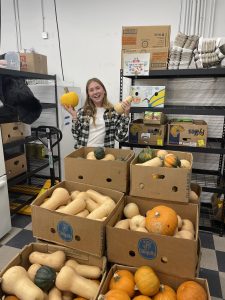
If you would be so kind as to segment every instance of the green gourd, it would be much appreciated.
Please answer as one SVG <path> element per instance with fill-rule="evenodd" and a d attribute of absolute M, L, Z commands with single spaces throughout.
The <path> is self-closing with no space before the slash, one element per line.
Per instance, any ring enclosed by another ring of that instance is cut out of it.
<path fill-rule="evenodd" d="M 105 151 L 103 147 L 97 147 L 94 151 L 94 155 L 98 161 L 99 160 L 100 160 L 104 158 L 105 156 Z"/>
<path fill-rule="evenodd" d="M 148 148 L 143 149 L 138 155 L 138 161 L 139 163 L 143 163 L 155 157 L 154 150 L 148 147 Z"/>
<path fill-rule="evenodd" d="M 54 287 L 56 278 L 56 272 L 53 268 L 46 266 L 41 266 L 37 271 L 35 275 L 34 282 L 36 285 L 44 291 L 47 292 L 52 288 Z"/>

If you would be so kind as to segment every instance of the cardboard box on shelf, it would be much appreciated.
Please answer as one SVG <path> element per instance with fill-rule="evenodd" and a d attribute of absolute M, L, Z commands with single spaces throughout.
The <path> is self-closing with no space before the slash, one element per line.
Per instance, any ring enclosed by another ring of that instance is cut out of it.
<path fill-rule="evenodd" d="M 143 123 L 146 124 L 165 124 L 167 121 L 167 117 L 163 112 L 159 112 L 145 111 L 144 114 Z"/>
<path fill-rule="evenodd" d="M 165 99 L 165 86 L 131 86 L 130 90 L 130 94 L 133 98 L 132 102 L 131 103 L 131 107 L 152 107 L 156 108 L 158 107 L 162 108 L 164 107 Z"/>
<path fill-rule="evenodd" d="M 3 274 L 10 268 L 14 266 L 22 266 L 27 270 L 31 264 L 29 261 L 29 256 L 32 252 L 36 251 L 48 254 L 50 254 L 56 251 L 63 251 L 66 255 L 66 259 L 75 259 L 79 264 L 96 266 L 102 269 L 102 275 L 100 279 L 101 281 L 99 288 L 99 290 L 105 279 L 106 275 L 106 257 L 98 257 L 78 251 L 74 250 L 61 246 L 52 244 L 42 243 L 32 243 L 25 246 L 0 272 L 0 278 L 2 278 Z M 3 296 L 4 294 L 0 285 L 0 295 Z"/>
<path fill-rule="evenodd" d="M 152 145 L 163 146 L 166 134 L 166 125 L 149 125 L 143 124 L 143 119 L 139 119 L 134 121 L 129 125 L 129 142 L 131 143 Z"/>
<path fill-rule="evenodd" d="M 109 153 L 114 155 L 117 160 L 111 161 L 93 160 L 89 160 L 85 159 L 88 153 L 96 149 L 92 147 L 83 147 L 79 149 L 72 152 L 72 153 L 65 157 L 64 161 L 65 171 L 65 179 L 69 181 L 74 181 L 78 182 L 91 184 L 120 191 L 122 192 L 126 192 L 129 190 L 130 168 L 130 163 L 135 155 L 133 150 L 118 149 L 110 148 L 105 148 L 105 153 L 108 154 Z M 120 160 L 124 158 L 124 161 Z"/>
<path fill-rule="evenodd" d="M 189 202 L 190 188 L 193 158 L 192 154 L 188 152 L 174 151 L 169 151 L 169 153 L 173 153 L 180 159 L 184 159 L 188 160 L 191 164 L 191 169 L 183 168 L 178 168 L 156 167 L 151 167 L 136 165 L 137 161 L 137 156 L 132 161 L 130 167 L 130 195 L 135 196 L 145 197 L 166 200 L 182 202 Z"/>
<path fill-rule="evenodd" d="M 170 47 L 170 38 L 171 26 L 169 25 L 161 25 L 159 26 L 124 26 L 122 29 L 122 49 L 151 48 Z"/>
<path fill-rule="evenodd" d="M 194 277 L 196 274 L 198 265 L 200 248 L 198 244 L 199 236 L 198 238 L 199 216 L 198 205 L 190 203 L 189 204 L 177 203 L 137 197 L 126 196 L 123 202 L 119 203 L 119 208 L 116 215 L 114 215 L 106 227 L 107 251 L 107 257 L 110 262 L 133 266 L 148 265 L 161 272 L 173 275 L 178 275 L 182 277 L 189 276 Z M 181 216 L 182 219 L 189 219 L 193 223 L 195 231 L 195 236 L 194 240 L 190 240 L 171 236 L 140 232 L 116 228 L 114 226 L 123 216 L 123 208 L 128 203 L 136 203 L 140 210 L 140 214 L 144 216 L 148 210 L 159 205 L 164 205 L 170 207 L 175 210 L 177 214 Z M 115 250 L 119 248 L 119 252 Z"/>
<path fill-rule="evenodd" d="M 186 282 L 184 281 L 192 280 L 200 284 L 205 290 L 207 294 L 207 300 L 211 300 L 211 297 L 209 291 L 208 283 L 206 279 L 199 278 L 193 277 L 189 277 L 183 278 L 183 277 L 179 275 L 177 276 L 173 276 L 169 274 L 165 274 L 160 272 L 156 269 L 154 270 L 156 273 L 161 283 L 168 285 L 176 291 L 181 283 Z M 128 270 L 133 273 L 138 269 L 135 267 L 127 266 L 120 264 L 114 264 L 110 269 L 108 273 L 106 278 L 100 288 L 98 297 L 107 293 L 109 289 L 109 284 L 111 279 L 116 271 L 121 270 Z"/>
<path fill-rule="evenodd" d="M 123 49 L 121 52 L 121 69 L 123 69 L 124 65 L 124 54 L 135 53 L 149 53 L 150 55 L 149 71 L 150 70 L 163 70 L 167 69 L 168 62 L 169 48 L 167 47 L 163 47 L 161 48 L 154 48 L 134 49 Z"/>
<path fill-rule="evenodd" d="M 27 136 L 30 136 L 31 134 L 31 126 L 27 124 L 20 122 L 15 122 L 11 123 L 7 123 L 1 124 L 2 140 L 3 144 L 9 143 L 18 140 L 23 139 Z"/>
<path fill-rule="evenodd" d="M 9 159 L 5 160 L 5 164 L 7 179 L 10 179 L 27 171 L 27 165 L 26 156 L 25 154 L 21 154 L 17 156 Z"/>
<path fill-rule="evenodd" d="M 124 195 L 122 192 L 86 184 L 64 181 L 49 189 L 34 200 L 31 205 L 32 209 L 32 226 L 33 236 L 39 239 L 55 243 L 74 249 L 100 257 L 104 254 L 105 246 L 105 226 L 113 214 L 116 213 L 118 204 Z M 44 202 L 46 198 L 50 197 L 53 191 L 58 187 L 62 187 L 67 189 L 70 192 L 77 190 L 81 191 L 85 191 L 89 189 L 93 189 L 102 194 L 111 197 L 116 202 L 116 206 L 111 214 L 103 221 L 99 221 L 62 213 L 39 206 Z"/>
<path fill-rule="evenodd" d="M 175 145 L 185 146 L 200 147 L 206 147 L 207 139 L 207 134 L 208 128 L 207 123 L 203 120 L 199 120 L 185 119 L 187 120 L 179 119 L 174 119 L 169 122 L 168 127 L 168 136 L 167 140 L 168 144 Z"/>
<path fill-rule="evenodd" d="M 47 65 L 47 56 L 41 54 L 35 53 L 20 53 L 20 65 L 21 63 L 20 69 L 21 71 L 38 73 L 43 74 L 48 74 Z"/>

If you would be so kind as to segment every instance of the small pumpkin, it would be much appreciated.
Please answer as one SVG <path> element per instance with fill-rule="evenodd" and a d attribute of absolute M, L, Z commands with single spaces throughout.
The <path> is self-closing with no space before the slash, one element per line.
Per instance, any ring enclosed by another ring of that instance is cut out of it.
<path fill-rule="evenodd" d="M 191 163 L 189 161 L 185 159 L 181 159 L 180 162 L 181 166 L 179 167 L 184 168 L 191 169 Z"/>
<path fill-rule="evenodd" d="M 165 150 L 158 150 L 156 154 L 156 156 L 160 158 L 162 160 L 164 160 L 165 156 L 169 153 Z"/>
<path fill-rule="evenodd" d="M 46 266 L 41 266 L 37 271 L 35 275 L 34 282 L 38 287 L 47 292 L 52 288 L 54 287 L 56 278 L 56 272 L 53 268 Z"/>
<path fill-rule="evenodd" d="M 208 299 L 207 294 L 203 287 L 201 285 L 194 281 L 185 281 L 178 287 L 177 292 L 177 300 L 206 300 Z"/>
<path fill-rule="evenodd" d="M 20 299 L 13 295 L 8 295 L 10 296 L 7 296 L 3 299 L 6 300 L 20 300 Z"/>
<path fill-rule="evenodd" d="M 135 282 L 138 289 L 141 293 L 142 294 L 146 296 L 153 296 L 158 293 L 160 285 L 160 283 L 159 279 L 152 268 L 148 266 L 140 266 L 136 271 L 134 277 Z"/>
<path fill-rule="evenodd" d="M 134 291 L 135 286 L 134 277 L 132 273 L 130 271 L 126 270 L 117 270 L 114 274 L 110 281 L 109 286 L 109 290 L 116 289 L 117 289 L 125 291 L 131 298 L 134 294 L 135 290 Z"/>
<path fill-rule="evenodd" d="M 94 151 L 95 158 L 98 160 L 100 160 L 104 158 L 105 156 L 105 151 L 103 147 L 97 147 Z"/>
<path fill-rule="evenodd" d="M 77 93 L 73 92 L 69 92 L 68 88 L 66 86 L 64 89 L 65 93 L 61 96 L 60 101 L 62 105 L 75 107 L 76 106 L 77 106 L 79 102 L 79 98 Z"/>
<path fill-rule="evenodd" d="M 172 168 L 176 168 L 181 166 L 181 164 L 179 158 L 175 155 L 171 153 L 166 155 L 165 155 L 163 163 L 164 163 L 164 167 Z"/>
<path fill-rule="evenodd" d="M 143 149 L 138 155 L 138 163 L 143 163 L 153 158 L 154 158 L 155 154 L 154 156 L 154 150 L 148 147 L 148 148 Z"/>
<path fill-rule="evenodd" d="M 128 300 L 132 299 L 128 296 L 128 294 L 122 290 L 116 289 L 111 289 L 113 290 L 109 290 L 102 298 L 100 294 L 99 300 L 100 299 L 109 300 Z"/>
<path fill-rule="evenodd" d="M 167 285 L 162 284 L 161 283 L 160 288 L 159 292 L 153 297 L 153 300 L 177 300 L 176 292 L 169 286 Z"/>
<path fill-rule="evenodd" d="M 152 209 L 148 211 L 147 210 L 146 222 L 145 226 L 149 232 L 160 234 L 164 235 L 173 236 L 176 229 L 178 225 L 178 221 L 176 212 L 171 208 L 163 205 L 159 205 L 161 206 L 157 206 Z"/>
<path fill-rule="evenodd" d="M 153 299 L 149 297 L 144 295 L 137 295 L 139 296 L 135 296 L 132 300 L 151 300 Z"/>

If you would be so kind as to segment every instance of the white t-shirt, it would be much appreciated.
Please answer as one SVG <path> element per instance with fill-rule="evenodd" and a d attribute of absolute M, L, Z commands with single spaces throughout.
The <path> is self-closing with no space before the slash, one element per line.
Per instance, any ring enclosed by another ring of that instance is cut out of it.
<path fill-rule="evenodd" d="M 104 146 L 105 130 L 105 122 L 103 117 L 105 110 L 105 108 L 101 107 L 97 108 L 96 109 L 95 125 L 93 122 L 93 118 L 90 119 L 89 130 L 89 135 L 88 139 L 87 146 L 96 147 L 102 147 Z"/>

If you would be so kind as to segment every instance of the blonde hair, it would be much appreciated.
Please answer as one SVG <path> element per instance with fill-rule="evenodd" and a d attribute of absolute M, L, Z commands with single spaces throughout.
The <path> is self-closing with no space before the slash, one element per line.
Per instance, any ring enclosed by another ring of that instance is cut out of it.
<path fill-rule="evenodd" d="M 103 89 L 105 93 L 103 100 L 103 102 L 102 107 L 106 109 L 110 112 L 112 111 L 113 107 L 113 106 L 109 101 L 107 97 L 107 92 L 105 87 L 101 80 L 100 80 L 97 78 L 92 78 L 88 80 L 86 86 L 86 99 L 84 105 L 84 113 L 90 117 L 94 118 L 93 119 L 93 123 L 95 124 L 96 107 L 92 100 L 89 98 L 88 91 L 89 85 L 93 82 L 95 82 L 99 84 Z M 111 112 L 110 114 L 111 117 Z"/>

